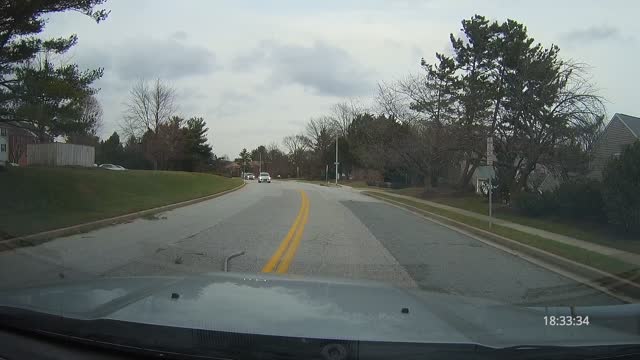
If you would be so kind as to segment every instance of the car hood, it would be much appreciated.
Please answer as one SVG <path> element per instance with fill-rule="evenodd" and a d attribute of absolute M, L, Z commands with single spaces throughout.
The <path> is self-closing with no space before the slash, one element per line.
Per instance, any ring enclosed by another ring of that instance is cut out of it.
<path fill-rule="evenodd" d="M 86 282 L 64 283 L 43 287 L 0 291 L 0 306 L 4 309 L 21 309 L 73 319 L 88 320 L 105 320 L 237 333 L 325 339 L 397 342 L 438 343 L 472 343 L 495 347 L 523 345 L 575 345 L 638 344 L 637 326 L 640 312 L 636 304 L 599 307 L 563 308 L 521 308 L 481 299 L 402 289 L 380 283 L 357 281 L 257 274 L 215 273 L 188 277 L 147 277 L 105 278 Z M 551 327 L 544 324 L 544 315 L 571 315 L 590 316 L 590 325 L 577 327 Z"/>

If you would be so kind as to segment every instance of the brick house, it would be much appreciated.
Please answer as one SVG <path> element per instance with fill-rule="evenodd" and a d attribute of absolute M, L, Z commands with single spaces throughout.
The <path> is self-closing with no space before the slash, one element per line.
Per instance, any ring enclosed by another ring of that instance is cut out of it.
<path fill-rule="evenodd" d="M 14 122 L 8 122 L 4 123 L 0 123 L 0 163 L 16 163 L 22 166 L 27 166 L 27 145 L 39 142 L 38 141 L 38 137 L 29 124 Z"/>

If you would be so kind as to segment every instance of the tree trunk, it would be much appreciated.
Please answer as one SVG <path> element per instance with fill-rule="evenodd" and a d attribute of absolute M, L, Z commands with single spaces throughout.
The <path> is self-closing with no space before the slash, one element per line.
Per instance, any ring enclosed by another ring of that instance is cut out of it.
<path fill-rule="evenodd" d="M 431 187 L 438 187 L 438 178 L 437 174 L 432 174 L 434 173 L 430 174 L 430 183 Z"/>
<path fill-rule="evenodd" d="M 462 174 L 460 181 L 458 185 L 459 189 L 465 189 L 469 184 L 470 180 L 478 166 L 478 161 L 475 161 L 468 159 L 466 160 L 465 161 L 465 168 Z"/>
<path fill-rule="evenodd" d="M 522 175 L 517 184 L 519 189 L 527 189 L 528 187 L 528 178 L 535 168 L 536 164 L 534 162 L 533 165 L 529 165 L 527 166 L 525 171 L 523 171 Z"/>

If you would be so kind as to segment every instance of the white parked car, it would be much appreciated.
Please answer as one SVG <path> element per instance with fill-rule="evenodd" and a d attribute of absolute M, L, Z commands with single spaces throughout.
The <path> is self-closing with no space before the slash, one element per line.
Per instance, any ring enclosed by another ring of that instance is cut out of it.
<path fill-rule="evenodd" d="M 265 172 L 261 172 L 259 175 L 258 180 L 259 183 L 268 182 L 266 183 L 271 183 L 271 178 L 269 174 L 270 173 Z"/>
<path fill-rule="evenodd" d="M 121 171 L 126 170 L 125 168 L 119 165 L 109 164 L 103 164 L 99 165 L 99 168 L 106 169 L 106 170 Z"/>

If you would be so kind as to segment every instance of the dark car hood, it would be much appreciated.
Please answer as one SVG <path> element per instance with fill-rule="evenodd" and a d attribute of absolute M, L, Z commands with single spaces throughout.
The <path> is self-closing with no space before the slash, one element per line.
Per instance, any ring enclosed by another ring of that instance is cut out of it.
<path fill-rule="evenodd" d="M 494 347 L 524 345 L 570 345 L 639 344 L 638 323 L 640 310 L 636 304 L 601 307 L 563 308 L 526 308 L 510 306 L 487 300 L 427 292 L 405 290 L 379 283 L 343 280 L 300 278 L 259 274 L 214 273 L 183 278 L 173 277 L 147 277 L 105 278 L 87 282 L 65 283 L 43 287 L 0 291 L 0 307 L 16 308 L 81 320 L 111 320 L 194 329 L 307 338 L 395 342 L 444 343 L 474 343 Z M 572 312 L 577 315 L 590 316 L 590 325 L 578 327 L 551 327 L 544 324 L 544 315 L 568 315 Z"/>

